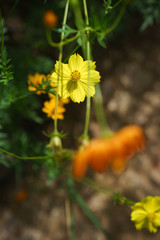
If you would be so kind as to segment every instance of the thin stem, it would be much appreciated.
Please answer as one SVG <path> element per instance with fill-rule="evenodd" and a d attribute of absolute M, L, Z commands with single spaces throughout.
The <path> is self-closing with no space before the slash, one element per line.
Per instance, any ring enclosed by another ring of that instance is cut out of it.
<path fill-rule="evenodd" d="M 83 55 L 86 59 L 86 35 L 84 31 L 83 32 L 84 28 L 84 24 L 81 10 L 80 1 L 78 0 L 71 0 L 71 2 L 74 12 L 75 17 L 75 21 L 77 28 L 80 32 L 81 33 L 81 37 L 82 47 Z"/>
<path fill-rule="evenodd" d="M 64 79 L 61 79 L 63 78 L 59 79 L 60 76 L 60 72 L 62 69 L 62 59 L 63 45 L 60 46 L 59 59 L 59 66 L 58 71 L 57 86 L 56 96 L 55 111 L 54 127 L 54 131 L 55 133 L 58 132 L 57 124 L 57 120 L 58 106 L 58 101 L 59 85 L 59 80 L 61 81 Z M 65 26 L 67 19 L 69 4 L 69 0 L 67 0 L 65 8 L 64 16 L 62 26 L 62 30 L 63 30 L 61 34 L 61 42 L 63 42 L 64 38 L 64 33 L 65 35 L 64 29 L 65 31 Z M 63 86 L 63 84 L 60 85 Z"/>
<path fill-rule="evenodd" d="M 74 197 L 73 192 L 74 184 L 73 180 L 69 177 L 67 180 L 67 188 L 69 197 L 67 206 L 68 214 L 68 218 L 69 234 L 70 240 L 74 240 L 75 238 L 75 232 L 74 230 L 75 226 L 74 211 L 73 212 Z"/>
<path fill-rule="evenodd" d="M 91 105 L 90 92 L 90 63 L 91 55 L 90 51 L 91 53 L 90 46 L 90 34 L 89 30 L 86 31 L 87 39 L 87 52 L 88 68 L 88 78 L 87 89 L 88 87 L 87 92 L 87 96 L 86 111 L 86 115 L 84 131 L 84 136 L 86 137 L 88 136 L 88 132 L 90 117 L 90 109 Z M 84 9 L 86 24 L 87 27 L 89 27 L 89 21 L 87 7 L 86 0 L 83 0 Z"/>
<path fill-rule="evenodd" d="M 104 137 L 108 137 L 112 135 L 112 131 L 111 131 L 107 122 L 106 117 L 104 111 L 103 104 L 103 100 L 101 90 L 99 84 L 96 84 L 95 88 L 96 90 L 95 97 L 94 95 L 94 100 L 93 100 L 94 102 L 95 114 L 100 127 L 101 132 L 101 136 Z"/>
<path fill-rule="evenodd" d="M 85 18 L 86 22 L 86 26 L 89 27 L 89 23 L 88 12 L 87 7 L 86 0 L 83 0 L 84 10 Z"/>
<path fill-rule="evenodd" d="M 17 158 L 20 159 L 25 160 L 29 159 L 27 160 L 40 160 L 47 159 L 51 156 L 44 156 L 30 157 L 23 157 L 16 155 L 1 148 L 0 147 L 0 151 L 1 151 L 7 154 Z"/>
<path fill-rule="evenodd" d="M 91 189 L 103 194 L 109 197 L 113 197 L 114 196 L 101 189 L 97 187 L 92 185 L 92 184 L 89 183 L 84 181 L 85 180 L 81 180 L 80 182 Z"/>
<path fill-rule="evenodd" d="M 110 234 L 105 230 L 98 219 L 91 210 L 90 210 L 81 196 L 75 189 L 73 189 L 74 193 L 74 196 L 77 202 L 83 210 L 94 225 L 105 235 L 106 239 L 111 240 Z"/>
<path fill-rule="evenodd" d="M 126 4 L 123 4 L 123 5 L 120 11 L 118 16 L 117 17 L 115 21 L 112 25 L 112 26 L 106 29 L 107 30 L 103 32 L 103 36 L 104 36 L 111 32 L 116 28 L 120 21 L 124 13 L 126 8 Z"/>
<path fill-rule="evenodd" d="M 108 187 L 103 185 L 103 184 L 100 183 L 95 181 L 96 180 L 94 180 L 86 177 L 82 180 L 86 182 L 87 180 L 88 183 L 101 188 L 102 189 L 109 192 L 113 194 L 115 194 L 115 191 L 112 189 Z"/>
<path fill-rule="evenodd" d="M 58 43 L 57 43 L 52 40 L 52 36 L 51 33 L 52 33 L 51 29 L 46 28 L 48 29 L 46 29 L 46 34 L 47 40 L 50 46 L 59 48 L 63 46 L 68 44 L 69 43 L 70 43 L 80 37 L 80 33 L 77 33 L 76 36 L 69 38 L 63 41 L 61 41 Z"/>
<path fill-rule="evenodd" d="M 111 12 L 112 10 L 113 12 L 113 9 L 119 5 L 122 1 L 123 0 L 119 0 L 115 5 L 114 4 L 108 12 L 107 10 L 107 14 Z"/>

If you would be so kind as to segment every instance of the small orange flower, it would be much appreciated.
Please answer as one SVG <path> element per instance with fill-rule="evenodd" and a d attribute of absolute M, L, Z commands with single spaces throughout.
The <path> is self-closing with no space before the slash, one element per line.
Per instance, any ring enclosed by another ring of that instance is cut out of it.
<path fill-rule="evenodd" d="M 58 21 L 58 17 L 54 12 L 53 10 L 50 10 L 46 11 L 43 17 L 43 21 L 46 26 L 51 28 L 52 27 L 56 26 Z"/>
<path fill-rule="evenodd" d="M 139 150 L 144 150 L 145 144 L 145 138 L 144 133 L 141 127 L 135 125 L 131 125 L 123 128 L 116 133 L 112 137 L 105 139 L 95 139 L 90 141 L 87 146 L 80 150 L 75 153 L 73 160 L 73 177 L 80 178 L 84 177 L 86 170 L 89 165 L 94 171 L 99 172 L 104 172 L 109 165 L 115 171 L 121 171 L 125 167 L 127 159 L 135 154 Z"/>
<path fill-rule="evenodd" d="M 42 111 L 46 113 L 48 117 L 53 118 L 51 119 L 55 119 L 55 111 L 56 101 L 56 97 L 53 95 L 50 99 L 49 101 L 45 101 L 44 104 L 44 108 L 43 106 Z M 58 106 L 57 117 L 58 119 L 62 119 L 64 118 L 63 113 L 65 112 L 65 108 L 63 107 L 64 103 L 63 104 L 63 99 L 59 99 L 58 102 Z"/>
<path fill-rule="evenodd" d="M 47 77 L 43 74 L 36 73 L 33 75 L 28 75 L 28 86 L 29 84 L 28 89 L 29 91 L 36 91 L 37 95 L 39 95 L 46 92 L 43 91 L 37 91 L 36 90 L 36 88 L 38 88 L 42 83 L 42 79 L 46 80 Z M 32 86 L 33 85 L 35 86 Z"/>
<path fill-rule="evenodd" d="M 18 192 L 15 197 L 15 201 L 16 203 L 20 203 L 24 201 L 28 196 L 28 191 L 26 190 L 22 190 Z"/>

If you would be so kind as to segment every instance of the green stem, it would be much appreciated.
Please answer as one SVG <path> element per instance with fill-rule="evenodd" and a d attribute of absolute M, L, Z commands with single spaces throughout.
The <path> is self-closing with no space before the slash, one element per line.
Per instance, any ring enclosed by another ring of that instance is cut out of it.
<path fill-rule="evenodd" d="M 59 48 L 70 43 L 80 37 L 80 33 L 77 33 L 77 35 L 73 37 L 67 39 L 63 41 L 61 41 L 58 43 L 54 42 L 52 39 L 52 33 L 51 29 L 48 29 L 47 27 L 46 32 L 46 37 L 48 42 L 50 46 Z"/>
<path fill-rule="evenodd" d="M 103 227 L 98 219 L 94 214 L 88 207 L 83 199 L 79 193 L 74 189 L 73 192 L 74 190 L 74 196 L 76 200 L 80 206 L 83 210 L 94 225 L 105 235 L 106 239 L 111 240 L 111 238 L 109 234 Z"/>
<path fill-rule="evenodd" d="M 91 184 L 83 180 L 80 181 L 80 182 L 91 189 L 103 194 L 107 196 L 108 197 L 114 197 L 112 195 L 107 192 L 103 190 L 98 187 L 94 186 Z"/>
<path fill-rule="evenodd" d="M 102 32 L 103 36 L 105 36 L 109 33 L 111 32 L 116 28 L 120 21 L 124 13 L 126 8 L 126 4 L 123 4 L 121 9 L 119 13 L 119 14 L 114 22 L 111 27 L 107 28 L 105 32 L 104 30 L 103 34 Z"/>
<path fill-rule="evenodd" d="M 0 151 L 1 151 L 7 154 L 19 159 L 25 160 L 29 159 L 27 160 L 40 160 L 47 159 L 51 156 L 45 156 L 31 157 L 23 157 L 16 155 L 1 148 L 0 147 Z"/>
<path fill-rule="evenodd" d="M 101 132 L 101 136 L 104 137 L 108 137 L 112 135 L 112 131 L 111 131 L 107 122 L 106 117 L 104 111 L 103 104 L 103 100 L 101 91 L 100 86 L 101 85 L 97 84 L 95 86 L 96 92 L 94 98 L 94 102 L 95 114 L 100 127 Z"/>
<path fill-rule="evenodd" d="M 100 183 L 95 181 L 95 180 L 85 177 L 82 181 L 87 182 L 90 184 L 91 184 L 104 190 L 111 193 L 112 195 L 115 194 L 115 191 L 112 189 L 108 187 L 103 185 L 103 184 Z"/>
<path fill-rule="evenodd" d="M 59 79 L 60 73 L 62 66 L 62 59 L 63 45 L 61 45 L 59 51 L 60 49 L 59 56 L 59 66 L 58 71 L 57 86 L 56 96 L 55 111 L 54 127 L 54 133 L 57 133 L 58 131 L 57 125 L 57 121 L 58 105 L 58 100 L 59 84 L 59 80 L 63 81 L 62 80 L 64 79 L 60 78 L 62 79 Z M 65 31 L 65 26 L 67 19 L 69 4 L 69 0 L 67 0 L 65 8 L 64 16 L 62 26 L 62 30 L 63 30 L 61 34 L 61 42 L 63 42 L 64 38 L 64 33 L 65 35 L 64 29 Z M 60 85 L 63 86 L 63 84 Z"/>
<path fill-rule="evenodd" d="M 106 15 L 107 14 L 114 10 L 114 8 L 118 6 L 122 1 L 123 0 L 119 0 L 116 4 L 112 6 L 112 8 L 108 11 L 107 11 Z"/>
<path fill-rule="evenodd" d="M 87 93 L 86 111 L 86 115 L 84 131 L 84 136 L 87 137 L 88 137 L 88 132 L 90 117 L 91 100 L 90 97 L 90 61 L 91 57 L 90 42 L 90 31 L 88 30 L 86 31 L 87 39 L 87 52 L 88 68 L 88 74 Z M 83 0 L 84 9 L 86 24 L 87 27 L 89 27 L 89 21 L 87 7 L 86 0 Z"/>
<path fill-rule="evenodd" d="M 84 58 L 86 59 L 86 35 L 84 31 L 83 32 L 84 28 L 84 24 L 81 10 L 80 1 L 78 0 L 72 0 L 70 1 L 73 8 L 75 18 L 75 22 L 78 30 L 80 31 L 81 35 L 82 49 Z"/>
<path fill-rule="evenodd" d="M 75 238 L 75 230 L 74 232 L 75 226 L 75 222 L 73 208 L 74 199 L 72 190 L 74 186 L 73 180 L 69 177 L 67 180 L 67 188 L 69 196 L 69 202 L 70 218 L 70 225 L 69 223 L 70 227 L 69 225 L 70 229 L 70 240 L 74 240 Z"/>

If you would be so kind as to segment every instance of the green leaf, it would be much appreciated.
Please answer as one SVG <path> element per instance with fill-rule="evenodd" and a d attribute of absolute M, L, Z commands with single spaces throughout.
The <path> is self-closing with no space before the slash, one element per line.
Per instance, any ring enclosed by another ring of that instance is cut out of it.
<path fill-rule="evenodd" d="M 105 41 L 104 43 L 104 38 L 103 40 L 102 36 L 97 36 L 97 40 L 100 45 L 104 48 L 106 48 L 107 47 Z"/>
<path fill-rule="evenodd" d="M 104 229 L 99 220 L 91 210 L 90 210 L 81 196 L 75 189 L 72 185 L 72 189 L 70 190 L 72 193 L 72 194 L 80 206 L 86 214 L 88 217 L 97 228 L 103 233 L 106 238 L 106 239 L 111 240 L 111 238 L 108 232 Z"/>
<path fill-rule="evenodd" d="M 61 28 L 56 29 L 53 31 L 56 31 L 60 33 L 64 32 L 65 34 L 64 33 L 65 37 L 68 37 L 70 34 L 77 33 L 77 30 L 72 28 L 66 24 L 64 24 L 65 29 Z"/>

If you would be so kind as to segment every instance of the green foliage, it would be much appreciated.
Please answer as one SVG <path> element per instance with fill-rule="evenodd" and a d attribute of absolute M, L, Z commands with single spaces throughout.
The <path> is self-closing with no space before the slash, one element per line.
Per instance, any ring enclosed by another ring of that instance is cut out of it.
<path fill-rule="evenodd" d="M 72 28 L 66 24 L 64 25 L 65 29 L 64 31 L 62 28 L 58 28 L 53 31 L 55 31 L 59 33 L 60 33 L 64 32 L 64 36 L 65 38 L 69 36 L 71 34 L 79 32 L 77 30 Z"/>
<path fill-rule="evenodd" d="M 8 81 L 13 80 L 13 74 L 12 70 L 13 66 L 10 63 L 11 59 L 8 59 L 7 57 L 7 53 L 6 48 L 4 48 L 2 53 L 0 55 L 1 59 L 0 57 L 0 82 L 4 83 L 6 86 L 8 83 Z"/>
<path fill-rule="evenodd" d="M 156 22 L 159 23 L 160 21 L 160 1 L 154 0 L 144 0 L 138 1 L 140 0 L 134 0 L 131 5 L 131 7 L 133 7 L 141 13 L 143 17 L 143 21 L 140 29 L 143 31 L 144 30 L 149 26 L 153 25 L 155 21 Z"/>

